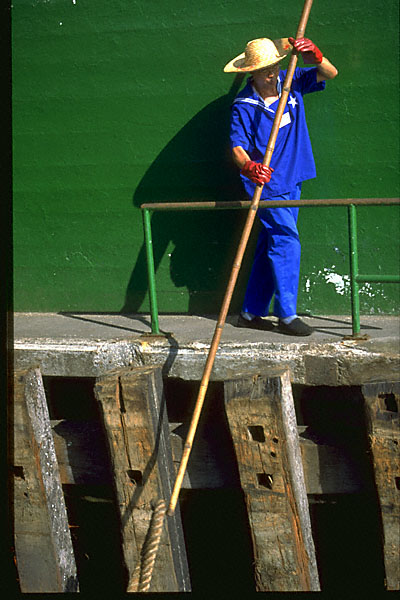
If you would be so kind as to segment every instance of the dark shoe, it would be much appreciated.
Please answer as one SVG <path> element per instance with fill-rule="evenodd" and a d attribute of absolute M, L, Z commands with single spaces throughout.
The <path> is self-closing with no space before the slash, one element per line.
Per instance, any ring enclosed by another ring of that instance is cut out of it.
<path fill-rule="evenodd" d="M 296 318 L 288 324 L 285 324 L 280 318 L 278 324 L 278 331 L 287 335 L 298 336 L 308 336 L 312 334 L 314 328 L 312 328 L 298 318 Z"/>
<path fill-rule="evenodd" d="M 266 331 L 272 331 L 275 327 L 272 322 L 265 320 L 258 316 L 256 316 L 251 320 L 246 319 L 239 314 L 238 320 L 236 326 L 239 327 L 254 329 Z"/>

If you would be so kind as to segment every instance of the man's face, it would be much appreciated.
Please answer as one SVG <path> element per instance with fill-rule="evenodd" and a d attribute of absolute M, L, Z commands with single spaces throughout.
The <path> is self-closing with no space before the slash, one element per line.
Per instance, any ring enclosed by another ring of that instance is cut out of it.
<path fill-rule="evenodd" d="M 256 84 L 261 85 L 270 84 L 268 85 L 275 86 L 276 84 L 280 69 L 280 63 L 270 66 L 260 70 L 253 72 L 253 78 Z"/>

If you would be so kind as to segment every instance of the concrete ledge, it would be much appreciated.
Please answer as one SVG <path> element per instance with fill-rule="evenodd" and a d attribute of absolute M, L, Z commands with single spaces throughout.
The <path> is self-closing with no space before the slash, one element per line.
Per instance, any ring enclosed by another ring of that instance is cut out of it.
<path fill-rule="evenodd" d="M 181 378 L 187 380 L 200 380 L 216 322 L 216 317 L 178 316 L 160 316 L 161 330 L 171 332 L 163 336 L 149 336 L 149 319 L 145 316 L 74 314 L 38 314 L 16 313 L 15 318 L 14 358 L 16 369 L 39 365 L 44 376 L 98 377 L 114 369 L 130 366 L 156 365 L 161 367 L 164 376 Z M 324 317 L 305 318 L 315 329 L 314 335 L 306 338 L 294 338 L 271 332 L 263 332 L 233 327 L 234 317 L 226 324 L 217 354 L 211 380 L 224 380 L 240 373 L 263 373 L 272 366 L 288 366 L 293 382 L 310 385 L 358 385 L 374 381 L 397 380 L 400 374 L 399 317 L 362 317 L 362 333 L 368 333 L 369 339 L 363 340 L 345 339 L 351 332 L 351 321 L 349 317 Z"/>
<path fill-rule="evenodd" d="M 24 368 L 36 364 L 40 366 L 43 375 L 47 376 L 80 377 L 98 377 L 114 369 L 130 366 L 139 366 L 144 364 L 140 350 L 140 343 L 125 341 L 88 343 L 83 340 L 68 340 L 64 342 L 48 339 L 38 341 L 25 339 L 23 340 L 15 340 L 14 347 L 14 363 L 16 368 Z"/>

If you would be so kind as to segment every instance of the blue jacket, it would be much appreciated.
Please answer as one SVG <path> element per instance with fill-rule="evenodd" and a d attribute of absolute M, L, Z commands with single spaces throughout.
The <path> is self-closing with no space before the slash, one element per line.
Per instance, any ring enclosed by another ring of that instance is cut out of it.
<path fill-rule="evenodd" d="M 317 68 L 296 68 L 293 79 L 288 99 L 282 119 L 270 165 L 274 170 L 270 182 L 264 185 L 261 198 L 266 199 L 289 192 L 295 188 L 298 183 L 316 176 L 315 164 L 306 122 L 303 95 L 309 93 L 325 89 L 325 81 L 318 83 L 316 79 Z M 247 152 L 252 160 L 262 163 L 279 100 L 268 106 L 255 90 L 250 76 L 246 85 L 234 100 L 231 109 L 231 131 L 230 135 L 231 147 L 240 146 Z M 241 175 L 246 192 L 249 196 L 253 196 L 256 185 L 247 178 Z M 286 74 L 286 70 L 279 73 L 278 82 L 278 90 L 279 96 Z"/>

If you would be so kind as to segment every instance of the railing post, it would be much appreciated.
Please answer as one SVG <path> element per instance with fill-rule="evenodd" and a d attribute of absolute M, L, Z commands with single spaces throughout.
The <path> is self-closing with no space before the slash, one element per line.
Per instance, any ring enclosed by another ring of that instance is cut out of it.
<path fill-rule="evenodd" d="M 154 263 L 153 246 L 150 216 L 150 210 L 143 208 L 142 211 L 145 243 L 147 260 L 148 284 L 151 319 L 151 330 L 152 334 L 160 334 L 158 315 L 158 310 L 155 280 L 155 272 Z"/>
<path fill-rule="evenodd" d="M 356 208 L 354 204 L 350 204 L 348 207 L 349 244 L 350 264 L 351 301 L 352 305 L 352 333 L 354 337 L 358 336 L 360 332 L 360 313 L 358 277 L 358 256 L 357 233 L 357 221 Z"/>

